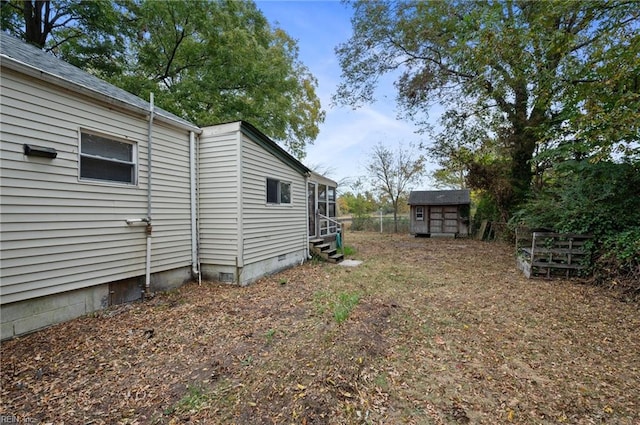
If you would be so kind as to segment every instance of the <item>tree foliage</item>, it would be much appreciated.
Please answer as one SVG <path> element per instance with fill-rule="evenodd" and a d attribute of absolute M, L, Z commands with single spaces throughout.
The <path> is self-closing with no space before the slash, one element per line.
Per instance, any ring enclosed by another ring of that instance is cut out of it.
<path fill-rule="evenodd" d="M 104 0 L 88 1 L 54 0 L 50 1 L 30 0 L 25 2 L 10 0 L 2 3 L 2 28 L 57 55 L 145 99 L 154 91 L 157 105 L 200 125 L 241 120 L 249 121 L 277 141 L 298 158 L 304 158 L 306 145 L 314 142 L 325 116 L 316 93 L 317 80 L 299 59 L 297 42 L 279 28 L 273 28 L 253 2 L 195 0 L 191 1 L 121 0 L 115 2 Z"/>
<path fill-rule="evenodd" d="M 306 144 L 313 142 L 318 133 L 318 126 L 325 118 L 315 91 L 318 82 L 298 58 L 297 43 L 281 29 L 271 27 L 259 9 L 251 2 L 218 1 L 162 2 L 146 0 L 140 4 L 140 40 L 133 49 L 138 59 L 125 83 L 132 92 L 143 95 L 152 90 L 162 93 L 158 98 L 159 105 L 168 110 L 203 125 L 236 120 L 248 120 L 275 139 L 283 142 L 290 152 L 299 158 L 304 157 Z"/>
<path fill-rule="evenodd" d="M 354 192 L 348 191 L 342 194 L 341 194 L 338 200 L 340 205 L 340 212 L 346 214 L 350 214 L 355 217 L 362 217 L 372 213 L 377 209 L 377 202 L 371 192 L 366 191 L 364 192 Z"/>
<path fill-rule="evenodd" d="M 531 227 L 543 227 L 552 228 L 561 232 L 592 234 L 599 243 L 611 236 L 636 226 L 640 223 L 640 164 L 627 162 L 619 163 L 603 161 L 594 164 L 585 160 L 581 161 L 569 161 L 555 168 L 553 178 L 543 192 L 529 202 L 514 218 Z"/>
<path fill-rule="evenodd" d="M 636 295 L 640 294 L 640 162 L 620 162 L 602 161 L 594 163 L 587 160 L 568 161 L 555 168 L 546 187 L 525 205 L 513 218 L 514 223 L 535 227 L 551 228 L 561 232 L 593 234 L 593 243 L 590 247 L 592 255 L 597 261 L 593 264 L 596 277 L 603 281 L 608 277 L 612 281 L 627 281 L 626 288 Z"/>
<path fill-rule="evenodd" d="M 400 144 L 395 151 L 380 143 L 373 148 L 367 166 L 367 171 L 372 181 L 373 188 L 379 193 L 380 198 L 387 197 L 393 208 L 395 232 L 398 232 L 397 223 L 398 225 L 397 217 L 399 210 L 399 202 L 409 189 L 425 172 L 425 158 L 422 154 L 417 154 L 415 148 L 412 144 L 406 149 Z"/>
<path fill-rule="evenodd" d="M 107 76 L 122 73 L 125 62 L 125 48 L 131 33 L 129 6 L 128 0 L 100 0 L 84 1 L 62 0 L 3 0 L 0 4 L 0 17 L 3 30 L 44 50 L 56 54 L 66 61 L 82 68 L 88 69 L 100 76 Z"/>
<path fill-rule="evenodd" d="M 595 2 L 560 1 L 552 2 L 509 1 L 483 2 L 457 1 L 360 1 L 354 1 L 353 37 L 337 48 L 337 52 L 343 72 L 343 80 L 334 98 L 337 102 L 356 106 L 373 100 L 378 79 L 384 74 L 395 73 L 399 104 L 407 117 L 422 122 L 431 105 L 438 102 L 463 113 L 461 137 L 452 140 L 452 167 L 458 167 L 456 154 L 465 152 L 459 144 L 469 123 L 479 119 L 487 136 L 480 141 L 500 147 L 494 161 L 470 157 L 465 164 L 470 186 L 491 191 L 502 211 L 509 213 L 527 197 L 536 171 L 535 156 L 539 150 L 568 143 L 592 154 L 594 150 L 630 149 L 638 139 L 638 59 L 640 52 L 637 21 L 640 16 L 640 3 L 632 1 Z M 502 183 L 489 186 L 485 183 L 497 178 Z"/>

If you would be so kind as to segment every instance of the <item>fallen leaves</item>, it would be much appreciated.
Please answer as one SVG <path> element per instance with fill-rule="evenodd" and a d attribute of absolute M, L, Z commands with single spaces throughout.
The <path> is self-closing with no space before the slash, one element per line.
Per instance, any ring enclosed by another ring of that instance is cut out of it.
<path fill-rule="evenodd" d="M 308 263 L 243 288 L 215 283 L 186 286 L 143 302 L 120 306 L 3 343 L 0 411 L 45 423 L 142 424 L 152 423 L 317 424 L 517 423 L 634 424 L 640 422 L 640 342 L 637 337 L 640 321 L 637 305 L 620 303 L 603 290 L 569 281 L 526 280 L 514 267 L 511 247 L 475 241 L 419 239 L 403 235 L 347 234 L 347 238 L 364 264 L 351 270 L 322 263 Z M 345 294 L 359 295 L 340 325 L 336 321 L 331 303 Z"/>

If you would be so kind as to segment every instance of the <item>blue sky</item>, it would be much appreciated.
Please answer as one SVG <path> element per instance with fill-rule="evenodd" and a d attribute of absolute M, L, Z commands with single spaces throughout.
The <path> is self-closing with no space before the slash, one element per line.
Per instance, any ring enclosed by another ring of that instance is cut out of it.
<path fill-rule="evenodd" d="M 377 94 L 377 102 L 355 110 L 348 107 L 331 107 L 331 99 L 340 81 L 341 71 L 334 49 L 338 44 L 348 41 L 352 32 L 350 18 L 352 14 L 350 7 L 338 1 L 268 0 L 255 2 L 272 25 L 277 25 L 298 41 L 300 59 L 318 80 L 317 94 L 326 113 L 326 120 L 320 127 L 320 133 L 314 144 L 307 147 L 307 156 L 304 163 L 311 168 L 318 168 L 334 180 L 352 179 L 366 175 L 365 168 L 369 154 L 374 146 L 381 142 L 393 149 L 400 143 L 406 146 L 410 142 L 425 141 L 426 136 L 415 134 L 417 128 L 410 122 L 396 119 L 395 91 L 390 78 L 382 81 Z M 417 189 L 430 189 L 429 179 L 425 178 Z M 342 191 L 349 190 L 343 186 Z"/>

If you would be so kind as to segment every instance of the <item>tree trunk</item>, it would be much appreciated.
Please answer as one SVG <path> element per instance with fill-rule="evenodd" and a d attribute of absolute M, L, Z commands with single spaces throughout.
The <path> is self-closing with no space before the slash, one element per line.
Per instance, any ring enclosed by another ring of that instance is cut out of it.
<path fill-rule="evenodd" d="M 531 161 L 535 150 L 536 143 L 535 138 L 531 135 L 529 131 L 524 131 L 523 133 L 514 135 L 516 142 L 513 147 L 511 171 L 510 175 L 513 192 L 513 196 L 510 202 L 509 208 L 516 206 L 525 200 L 530 190 L 533 174 L 532 165 Z"/>
<path fill-rule="evenodd" d="M 25 33 L 26 41 L 43 49 L 46 43 L 47 34 L 43 31 L 44 29 L 42 19 L 42 11 L 46 2 L 41 0 L 29 0 L 24 2 L 24 9 L 23 9 L 25 24 Z"/>
<path fill-rule="evenodd" d="M 514 112 L 510 119 L 512 124 L 513 133 L 511 135 L 510 145 L 511 149 L 511 160 L 510 181 L 512 189 L 512 194 L 511 198 L 506 206 L 508 211 L 513 211 L 513 208 L 522 203 L 528 196 L 533 178 L 532 161 L 536 145 L 536 132 L 545 117 L 539 115 L 541 111 L 534 109 L 529 117 L 527 113 L 528 103 L 528 94 L 525 80 L 520 78 L 514 89 L 515 95 Z"/>
<path fill-rule="evenodd" d="M 394 233 L 398 233 L 398 223 L 397 216 L 398 206 L 398 202 L 396 199 L 393 203 L 394 223 Z"/>

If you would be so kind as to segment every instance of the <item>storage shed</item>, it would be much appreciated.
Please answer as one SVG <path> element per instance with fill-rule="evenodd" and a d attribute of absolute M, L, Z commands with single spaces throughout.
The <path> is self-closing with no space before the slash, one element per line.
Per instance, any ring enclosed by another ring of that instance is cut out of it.
<path fill-rule="evenodd" d="M 470 202 L 470 190 L 441 190 L 439 191 L 412 191 L 409 196 L 410 214 L 410 233 L 414 235 L 458 237 L 459 236 L 468 236 L 469 230 Z"/>

